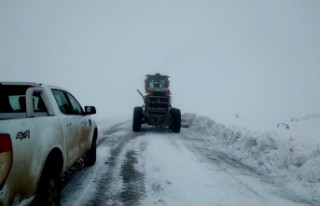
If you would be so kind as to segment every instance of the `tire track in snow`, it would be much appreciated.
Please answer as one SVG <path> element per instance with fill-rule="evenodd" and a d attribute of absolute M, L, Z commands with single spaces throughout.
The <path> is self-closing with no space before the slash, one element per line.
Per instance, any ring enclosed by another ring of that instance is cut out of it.
<path fill-rule="evenodd" d="M 97 157 L 97 161 L 95 165 L 91 167 L 83 167 L 83 161 L 80 160 L 66 172 L 61 179 L 62 183 L 61 194 L 61 204 L 64 205 L 71 206 L 80 204 L 83 196 L 88 196 L 87 193 L 90 192 L 92 193 L 92 188 L 91 186 L 96 184 L 95 182 L 99 181 L 96 177 L 101 168 L 103 164 L 99 164 L 99 157 Z M 101 149 L 101 145 L 112 145 L 119 141 L 114 134 L 119 131 L 123 130 L 123 127 L 130 121 L 125 121 L 112 125 L 103 131 L 99 132 L 97 142 L 97 155 L 99 154 Z"/>
<path fill-rule="evenodd" d="M 145 194 L 144 175 L 144 174 L 137 170 L 135 166 L 138 162 L 136 151 L 132 150 L 128 150 L 126 154 L 126 157 L 122 164 L 121 169 L 120 176 L 122 177 L 123 185 L 123 190 L 121 194 L 121 199 L 124 204 L 129 206 L 132 205 L 138 205 L 140 198 Z"/>
<path fill-rule="evenodd" d="M 68 178 L 63 183 L 62 192 L 62 199 L 61 204 L 69 206 L 78 205 L 111 205 L 105 203 L 106 200 L 104 190 L 110 189 L 110 185 L 114 179 L 118 179 L 115 174 L 118 157 L 126 144 L 135 137 L 131 132 L 126 132 L 127 125 L 129 121 L 119 123 L 115 124 L 101 131 L 98 137 L 97 144 L 97 153 L 99 156 L 95 165 L 87 168 L 78 167 L 78 169 L 72 171 L 72 174 L 68 174 Z M 124 133 L 124 135 L 119 135 L 119 132 Z"/>
<path fill-rule="evenodd" d="M 96 192 L 91 199 L 85 205 L 105 206 L 106 205 L 137 205 L 140 197 L 145 193 L 144 187 L 144 174 L 135 169 L 135 165 L 137 162 L 136 151 L 132 150 L 128 150 L 127 145 L 131 145 L 131 141 L 135 140 L 139 135 L 143 135 L 143 133 L 132 133 L 131 130 L 126 131 L 127 127 L 127 122 L 116 125 L 109 130 L 103 133 L 104 135 L 99 145 L 106 145 L 111 147 L 110 155 L 104 163 L 105 166 L 97 177 Z M 122 127 L 126 126 L 126 130 Z M 120 132 L 120 134 L 116 133 Z"/>

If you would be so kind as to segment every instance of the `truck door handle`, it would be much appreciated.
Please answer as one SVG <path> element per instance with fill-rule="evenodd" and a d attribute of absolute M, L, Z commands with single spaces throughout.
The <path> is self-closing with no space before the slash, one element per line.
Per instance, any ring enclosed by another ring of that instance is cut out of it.
<path fill-rule="evenodd" d="M 72 124 L 71 122 L 67 122 L 66 126 L 68 127 L 73 125 Z"/>

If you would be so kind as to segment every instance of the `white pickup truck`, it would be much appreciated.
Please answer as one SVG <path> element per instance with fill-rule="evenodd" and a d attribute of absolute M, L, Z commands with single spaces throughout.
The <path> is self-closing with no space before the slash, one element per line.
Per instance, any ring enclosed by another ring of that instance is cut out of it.
<path fill-rule="evenodd" d="M 60 177 L 81 158 L 84 162 L 85 166 L 90 166 L 96 163 L 96 143 L 98 132 L 96 124 L 90 116 L 96 113 L 95 107 L 91 106 L 87 106 L 83 109 L 74 96 L 67 91 L 61 88 L 42 84 L 18 82 L 0 82 L 0 206 L 23 205 L 60 205 Z"/>

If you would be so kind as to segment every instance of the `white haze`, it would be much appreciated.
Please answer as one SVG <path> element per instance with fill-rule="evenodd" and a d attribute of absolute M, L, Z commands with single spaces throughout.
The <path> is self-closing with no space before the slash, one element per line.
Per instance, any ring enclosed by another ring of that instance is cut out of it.
<path fill-rule="evenodd" d="M 83 105 L 96 105 L 100 117 L 121 115 L 131 118 L 133 107 L 143 103 L 135 89 L 143 90 L 144 75 L 158 72 L 172 76 L 173 105 L 181 109 L 183 113 L 188 112 L 213 116 L 234 115 L 255 120 L 262 123 L 269 120 L 299 117 L 320 112 L 320 36 L 320 1 L 316 0 L 272 0 L 268 1 L 240 0 L 217 1 L 209 0 L 135 0 L 103 0 L 42 1 L 38 0 L 22 1 L 14 1 L 0 0 L 0 81 L 31 81 L 61 86 L 72 92 Z"/>

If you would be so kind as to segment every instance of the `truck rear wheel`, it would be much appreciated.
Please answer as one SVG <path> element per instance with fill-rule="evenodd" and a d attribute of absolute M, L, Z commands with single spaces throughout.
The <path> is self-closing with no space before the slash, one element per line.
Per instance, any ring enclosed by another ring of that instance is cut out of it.
<path fill-rule="evenodd" d="M 43 205 L 44 206 L 60 206 L 60 181 L 57 175 L 56 175 L 51 171 L 53 171 L 50 166 L 46 166 L 40 179 L 40 181 L 36 196 L 34 200 L 31 204 L 33 206 Z"/>
<path fill-rule="evenodd" d="M 171 127 L 173 132 L 175 133 L 179 133 L 181 128 L 181 111 L 178 109 L 174 108 L 173 107 L 170 111 L 172 118 L 172 127 Z"/>
<path fill-rule="evenodd" d="M 59 179 L 57 178 L 51 177 L 45 181 L 48 181 L 45 183 L 44 190 L 40 192 L 42 194 L 40 198 L 41 200 L 41 205 L 60 206 L 60 189 L 58 185 L 59 185 Z"/>
<path fill-rule="evenodd" d="M 141 122 L 143 111 L 142 107 L 136 107 L 134 108 L 133 117 L 133 126 L 132 124 L 133 131 L 139 131 L 141 130 L 141 126 L 142 122 Z"/>

